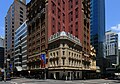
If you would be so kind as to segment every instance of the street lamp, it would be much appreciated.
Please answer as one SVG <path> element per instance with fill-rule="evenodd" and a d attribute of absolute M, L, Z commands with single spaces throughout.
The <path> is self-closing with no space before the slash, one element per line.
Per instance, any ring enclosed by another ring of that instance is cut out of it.
<path fill-rule="evenodd" d="M 28 74 L 29 72 L 29 76 L 30 78 L 30 73 L 31 71 L 29 69 Z"/>

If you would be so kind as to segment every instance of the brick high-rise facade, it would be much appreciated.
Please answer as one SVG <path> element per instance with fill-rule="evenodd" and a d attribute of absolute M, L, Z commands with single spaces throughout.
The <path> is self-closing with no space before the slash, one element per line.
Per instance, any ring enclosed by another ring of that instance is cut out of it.
<path fill-rule="evenodd" d="M 14 51 L 15 53 L 14 48 L 14 40 L 15 36 L 14 38 L 15 32 L 15 31 L 18 27 L 19 29 L 19 27 L 26 19 L 26 0 L 20 0 L 22 1 L 18 0 L 14 0 L 13 4 L 11 5 L 9 9 L 5 18 L 5 57 L 6 59 L 4 60 L 9 59 L 10 59 L 10 63 L 11 63 L 13 67 L 14 63 L 13 64 L 14 57 Z"/>
<path fill-rule="evenodd" d="M 79 39 L 82 45 L 82 49 L 83 55 L 85 55 L 87 59 L 89 59 L 90 49 L 90 0 L 31 0 L 29 4 L 28 2 L 27 9 L 27 15 L 28 23 L 27 21 L 28 27 L 28 64 L 29 70 L 43 70 L 42 65 L 41 67 L 40 55 L 44 53 L 47 54 L 46 61 L 46 69 L 47 67 L 50 68 L 47 66 L 49 63 L 49 50 L 48 40 L 50 37 L 58 32 L 66 31 L 64 32 L 68 33 L 68 32 Z M 73 48 L 76 45 L 72 45 Z M 39 72 L 37 73 L 42 73 L 41 74 L 43 73 Z"/>
<path fill-rule="evenodd" d="M 90 51 L 90 0 L 48 0 L 48 5 L 47 9 L 48 13 L 48 28 L 49 26 L 48 30 L 49 34 L 48 32 L 48 38 L 52 35 L 58 32 L 63 31 L 68 32 L 72 34 L 78 38 L 79 38 L 82 43 L 83 49 L 84 52 L 85 50 L 85 53 L 89 53 Z"/>
<path fill-rule="evenodd" d="M 40 64 L 41 63 L 40 58 L 41 53 L 45 53 L 47 48 L 47 29 L 45 28 L 48 28 L 44 25 L 46 25 L 46 14 L 48 13 L 45 13 L 45 0 L 31 0 L 30 3 L 27 4 L 27 16 L 28 22 L 27 20 L 28 30 L 27 42 L 28 48 L 28 66 L 29 68 L 27 69 L 31 70 L 38 69 L 42 67 Z"/>

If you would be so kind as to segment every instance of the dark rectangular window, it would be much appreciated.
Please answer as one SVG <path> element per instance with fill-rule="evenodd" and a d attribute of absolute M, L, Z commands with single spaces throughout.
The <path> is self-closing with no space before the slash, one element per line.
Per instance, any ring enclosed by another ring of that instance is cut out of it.
<path fill-rule="evenodd" d="M 20 21 L 23 22 L 23 19 L 20 18 Z"/>
<path fill-rule="evenodd" d="M 12 33 L 12 36 L 14 36 L 14 33 Z"/>
<path fill-rule="evenodd" d="M 63 66 L 65 63 L 65 59 L 63 59 Z"/>
<path fill-rule="evenodd" d="M 22 10 L 21 12 L 20 10 L 20 14 L 23 14 Z"/>
<path fill-rule="evenodd" d="M 65 51 L 63 51 L 63 55 L 65 55 Z"/>
<path fill-rule="evenodd" d="M 14 32 L 14 29 L 12 29 L 12 32 Z"/>
<path fill-rule="evenodd" d="M 23 18 L 23 15 L 20 15 L 21 18 Z"/>
<path fill-rule="evenodd" d="M 22 25 L 22 22 L 20 22 L 20 25 Z"/>
<path fill-rule="evenodd" d="M 20 7 L 21 10 L 24 10 L 22 9 L 24 8 Z"/>
<path fill-rule="evenodd" d="M 63 23 L 65 23 L 65 14 L 63 12 Z"/>
<path fill-rule="evenodd" d="M 85 18 L 84 20 L 84 24 L 86 27 L 86 23 L 87 23 Z"/>
<path fill-rule="evenodd" d="M 89 29 L 89 25 L 90 26 L 88 22 L 87 24 L 87 28 Z"/>
<path fill-rule="evenodd" d="M 61 3 L 61 0 L 58 0 L 58 4 L 60 7 Z"/>

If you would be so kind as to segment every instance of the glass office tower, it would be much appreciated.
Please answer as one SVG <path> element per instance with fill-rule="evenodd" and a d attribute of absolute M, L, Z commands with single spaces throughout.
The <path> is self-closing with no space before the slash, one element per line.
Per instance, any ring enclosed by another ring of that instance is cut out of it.
<path fill-rule="evenodd" d="M 91 0 L 90 4 L 91 6 L 91 15 L 90 20 L 91 26 L 90 24 L 91 30 L 91 34 L 90 32 L 91 36 L 91 43 L 93 47 L 94 45 L 94 47 L 96 50 L 96 58 L 97 66 L 99 66 L 102 70 L 103 66 L 102 65 L 105 54 L 104 52 L 105 50 L 104 46 L 105 38 L 105 0 Z"/>

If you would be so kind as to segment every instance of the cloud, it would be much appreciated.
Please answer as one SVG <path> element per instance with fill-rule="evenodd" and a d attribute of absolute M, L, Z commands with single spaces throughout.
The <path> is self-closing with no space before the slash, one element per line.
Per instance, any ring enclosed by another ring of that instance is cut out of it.
<path fill-rule="evenodd" d="M 112 27 L 111 26 L 111 30 L 118 32 L 120 32 L 120 24 L 117 25 Z"/>

